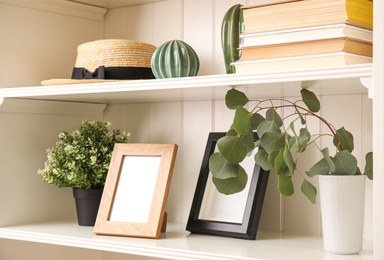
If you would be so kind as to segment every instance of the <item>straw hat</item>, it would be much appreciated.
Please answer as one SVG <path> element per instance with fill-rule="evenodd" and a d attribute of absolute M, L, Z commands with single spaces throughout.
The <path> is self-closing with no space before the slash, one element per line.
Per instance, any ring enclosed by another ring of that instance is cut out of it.
<path fill-rule="evenodd" d="M 86 43 L 79 45 L 77 49 L 77 56 L 71 79 L 55 79 L 47 80 L 40 82 L 44 86 L 70 84 L 89 83 L 93 83 L 111 81 L 141 79 L 154 79 L 151 69 L 151 59 L 152 55 L 157 48 L 153 45 L 130 40 L 108 39 L 106 40 L 99 40 Z"/>

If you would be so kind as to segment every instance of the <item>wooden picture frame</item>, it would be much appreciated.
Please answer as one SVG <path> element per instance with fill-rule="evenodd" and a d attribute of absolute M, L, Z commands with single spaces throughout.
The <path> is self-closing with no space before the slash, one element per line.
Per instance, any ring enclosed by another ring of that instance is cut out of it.
<path fill-rule="evenodd" d="M 220 194 L 213 185 L 210 174 L 209 167 L 209 158 L 215 151 L 217 141 L 227 133 L 224 132 L 209 133 L 209 135 L 205 152 L 194 196 L 186 229 L 193 233 L 198 233 L 216 235 L 255 240 L 259 223 L 269 175 L 269 171 L 265 171 L 258 165 L 254 161 L 253 156 L 249 156 L 248 167 L 243 166 L 248 174 L 252 174 L 249 178 L 247 187 L 238 194 L 228 196 Z M 201 214 L 207 211 L 206 207 L 216 207 L 213 214 Z M 258 134 L 254 133 L 254 141 L 258 140 Z M 219 198 L 215 200 L 206 197 Z M 217 207 L 218 203 L 223 208 Z"/>
<path fill-rule="evenodd" d="M 94 233 L 100 235 L 114 235 L 153 238 L 159 238 L 165 214 L 165 208 L 177 151 L 177 144 L 137 144 L 125 143 L 123 144 L 115 144 L 108 173 L 96 221 L 94 229 Z"/>

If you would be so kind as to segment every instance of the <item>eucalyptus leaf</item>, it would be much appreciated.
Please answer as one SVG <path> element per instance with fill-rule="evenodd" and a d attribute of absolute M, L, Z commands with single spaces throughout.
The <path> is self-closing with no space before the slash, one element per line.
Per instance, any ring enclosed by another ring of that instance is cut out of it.
<path fill-rule="evenodd" d="M 278 178 L 278 188 L 281 194 L 286 197 L 290 196 L 294 193 L 294 189 L 292 181 L 292 177 L 288 175 L 279 175 Z"/>
<path fill-rule="evenodd" d="M 307 89 L 301 89 L 301 93 L 302 99 L 305 104 L 310 111 L 315 113 L 319 111 L 320 109 L 320 103 L 318 99 L 315 94 Z"/>
<path fill-rule="evenodd" d="M 261 149 L 255 154 L 254 158 L 256 163 L 262 167 L 265 171 L 271 170 L 272 168 L 271 164 L 269 163 L 268 158 L 269 154 L 264 150 L 266 149 Z"/>
<path fill-rule="evenodd" d="M 294 125 L 295 122 L 293 120 L 290 124 L 290 128 L 294 134 L 295 137 L 297 137 L 297 136 Z"/>
<path fill-rule="evenodd" d="M 260 139 L 261 146 L 269 153 L 273 151 L 278 151 L 283 147 L 285 146 L 285 135 L 280 133 L 274 132 L 268 132 L 264 134 Z"/>
<path fill-rule="evenodd" d="M 354 175 L 362 175 L 361 171 L 359 167 L 358 166 Z"/>
<path fill-rule="evenodd" d="M 233 164 L 243 161 L 247 154 L 247 149 L 242 142 L 241 143 L 240 137 L 234 136 L 224 136 L 218 140 L 217 145 L 220 152 L 224 159 L 228 161 L 228 163 Z"/>
<path fill-rule="evenodd" d="M 265 120 L 265 118 L 259 114 L 258 113 L 254 113 L 251 117 L 250 123 L 252 130 L 256 130 L 260 123 L 264 122 Z"/>
<path fill-rule="evenodd" d="M 259 138 L 263 138 L 261 137 L 265 134 L 263 133 L 272 132 L 281 133 L 281 131 L 279 127 L 278 127 L 274 121 L 265 120 L 265 121 L 259 124 L 257 128 L 257 131 Z"/>
<path fill-rule="evenodd" d="M 238 164 L 229 164 L 222 156 L 218 151 L 210 156 L 209 163 L 209 168 L 211 172 L 214 177 L 220 179 L 224 179 L 236 177 L 239 175 L 240 167 L 239 169 L 240 165 Z"/>
<path fill-rule="evenodd" d="M 226 136 L 235 136 L 235 138 L 238 134 L 235 129 L 233 129 L 233 128 L 229 130 L 226 134 Z"/>
<path fill-rule="evenodd" d="M 251 115 L 245 108 L 241 107 L 237 107 L 236 110 L 233 123 L 233 126 L 237 133 L 243 134 L 244 135 L 248 134 L 248 133 L 250 126 Z"/>
<path fill-rule="evenodd" d="M 248 154 L 253 152 L 253 151 L 255 147 L 254 136 L 254 134 L 251 128 L 249 128 L 249 130 L 247 134 L 245 135 L 240 135 L 240 140 L 246 148 Z"/>
<path fill-rule="evenodd" d="M 305 179 L 304 179 L 301 185 L 301 190 L 306 197 L 314 204 L 316 203 L 317 190 L 316 187 L 309 182 Z"/>
<path fill-rule="evenodd" d="M 235 89 L 232 89 L 228 91 L 225 98 L 226 106 L 230 109 L 235 109 L 238 107 L 242 107 L 249 102 L 249 99 L 247 98 L 245 94 Z"/>
<path fill-rule="evenodd" d="M 278 127 L 281 127 L 283 125 L 283 121 L 280 116 L 276 111 L 275 109 L 271 108 L 267 110 L 266 115 L 266 120 L 275 122 Z"/>
<path fill-rule="evenodd" d="M 285 147 L 283 154 L 284 161 L 286 165 L 287 165 L 291 173 L 293 173 L 296 168 L 296 165 L 294 161 L 291 153 L 289 149 L 287 148 L 289 147 Z"/>
<path fill-rule="evenodd" d="M 227 195 L 233 194 L 243 191 L 246 186 L 248 180 L 248 176 L 243 168 L 240 168 L 239 175 L 239 176 L 233 178 L 223 179 L 219 179 L 212 176 L 212 180 L 217 190 L 221 193 Z"/>
<path fill-rule="evenodd" d="M 301 129 L 300 130 L 300 134 L 301 135 L 292 137 L 289 141 L 289 146 L 291 151 L 296 153 L 303 152 L 309 141 L 311 137 L 306 127 Z"/>
<path fill-rule="evenodd" d="M 298 114 L 301 121 L 301 124 L 304 125 L 306 124 L 306 122 L 304 118 L 301 114 L 297 107 L 295 105 L 295 110 L 297 114 Z"/>
<path fill-rule="evenodd" d="M 353 175 L 356 173 L 357 167 L 357 160 L 349 151 L 345 150 L 340 152 L 339 152 L 334 156 L 333 161 L 335 165 L 335 171 L 331 173 L 337 175 Z"/>
<path fill-rule="evenodd" d="M 327 162 L 329 166 L 329 171 L 331 172 L 335 172 L 335 165 L 332 159 L 329 154 L 329 149 L 327 148 L 323 148 L 325 149 L 321 150 L 322 153 L 324 158 Z"/>
<path fill-rule="evenodd" d="M 371 152 L 367 153 L 365 159 L 366 157 L 366 163 L 364 171 L 364 175 L 366 175 L 371 181 L 373 178 L 373 154 L 374 153 Z"/>
<path fill-rule="evenodd" d="M 271 166 L 273 166 L 275 161 L 275 159 L 279 153 L 279 151 L 274 151 L 270 153 L 269 153 L 268 157 L 268 161 Z"/>
<path fill-rule="evenodd" d="M 273 169 L 274 169 L 277 174 L 281 174 L 287 171 L 288 171 L 288 167 L 285 162 L 284 159 L 284 153 L 285 147 L 282 147 L 279 152 L 274 161 Z"/>
<path fill-rule="evenodd" d="M 336 136 L 340 142 L 341 146 L 339 144 L 335 138 L 333 140 L 334 145 L 336 146 L 339 151 L 341 151 L 341 148 L 342 146 L 343 150 L 348 150 L 346 151 L 352 152 L 354 148 L 354 146 L 353 135 L 349 132 L 343 127 L 337 130 L 336 131 Z"/>
<path fill-rule="evenodd" d="M 309 177 L 313 177 L 317 175 L 326 175 L 330 173 L 330 170 L 328 162 L 323 158 L 319 161 L 309 169 L 306 173 Z"/>

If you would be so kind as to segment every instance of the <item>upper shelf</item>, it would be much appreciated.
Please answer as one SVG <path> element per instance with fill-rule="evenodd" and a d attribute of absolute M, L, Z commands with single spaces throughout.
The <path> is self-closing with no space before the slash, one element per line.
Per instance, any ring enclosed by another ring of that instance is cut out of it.
<path fill-rule="evenodd" d="M 131 103 L 154 102 L 176 101 L 209 100 L 224 99 L 226 91 L 231 88 L 235 87 L 247 92 L 250 97 L 268 97 L 297 96 L 301 87 L 308 87 L 320 95 L 367 93 L 368 91 L 359 80 L 372 77 L 372 64 L 367 64 L 338 67 L 332 67 L 317 69 L 292 70 L 245 74 L 240 74 L 205 76 L 181 78 L 146 80 L 138 80 L 104 83 L 25 87 L 0 89 L 0 98 L 23 98 L 45 100 L 98 103 Z"/>

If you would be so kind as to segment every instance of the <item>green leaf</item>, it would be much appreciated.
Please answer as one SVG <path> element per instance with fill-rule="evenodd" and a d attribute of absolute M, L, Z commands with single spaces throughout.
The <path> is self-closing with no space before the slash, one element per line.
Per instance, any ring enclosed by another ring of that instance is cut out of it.
<path fill-rule="evenodd" d="M 248 154 L 253 152 L 253 151 L 255 147 L 254 136 L 254 134 L 251 128 L 249 128 L 249 130 L 247 134 L 245 135 L 240 135 L 240 140 L 246 148 Z"/>
<path fill-rule="evenodd" d="M 318 99 L 315 94 L 307 89 L 301 89 L 301 93 L 302 99 L 305 104 L 310 111 L 313 112 L 318 112 L 320 109 L 320 103 Z"/>
<path fill-rule="evenodd" d="M 236 110 L 233 123 L 233 126 L 237 133 L 243 134 L 244 135 L 248 134 L 248 133 L 250 126 L 250 117 L 251 115 L 245 108 L 241 107 L 237 107 Z"/>
<path fill-rule="evenodd" d="M 335 165 L 332 159 L 329 154 L 329 149 L 327 148 L 323 148 L 325 149 L 321 150 L 322 153 L 324 158 L 327 162 L 329 166 L 329 171 L 331 172 L 335 172 Z"/>
<path fill-rule="evenodd" d="M 233 128 L 229 130 L 226 134 L 226 136 L 237 136 L 238 134 L 235 129 L 234 130 Z"/>
<path fill-rule="evenodd" d="M 279 151 L 274 151 L 270 153 L 269 153 L 268 157 L 268 161 L 271 166 L 275 165 L 274 164 L 275 159 L 279 153 Z"/>
<path fill-rule="evenodd" d="M 274 108 L 271 108 L 267 110 L 266 115 L 266 120 L 275 122 L 278 127 L 281 127 L 283 124 L 283 122 L 280 116 L 276 111 Z"/>
<path fill-rule="evenodd" d="M 336 137 L 338 138 L 343 149 L 344 150 L 351 152 L 353 151 L 354 147 L 353 135 L 349 132 L 343 127 L 337 130 L 336 131 Z M 341 151 L 339 144 L 335 138 L 333 140 L 334 145 L 336 146 L 339 151 Z"/>
<path fill-rule="evenodd" d="M 249 99 L 247 98 L 245 94 L 235 89 L 232 89 L 228 91 L 225 98 L 226 106 L 230 109 L 235 109 L 238 107 L 242 107 L 249 102 Z"/>
<path fill-rule="evenodd" d="M 218 191 L 223 194 L 228 195 L 240 192 L 244 189 L 247 183 L 248 179 L 248 177 L 244 169 L 240 166 L 239 176 L 237 177 L 225 179 L 219 179 L 212 176 L 212 180 Z"/>
<path fill-rule="evenodd" d="M 287 171 L 288 170 L 288 166 L 286 164 L 284 160 L 284 153 L 285 147 L 282 147 L 279 152 L 274 161 L 273 169 L 274 169 L 277 174 L 281 174 Z"/>
<path fill-rule="evenodd" d="M 262 136 L 260 140 L 261 146 L 268 152 L 266 153 L 270 153 L 273 151 L 278 151 L 283 147 L 285 146 L 285 135 L 280 133 L 274 132 L 267 132 Z"/>
<path fill-rule="evenodd" d="M 247 149 L 241 141 L 239 137 L 235 136 L 226 136 L 221 138 L 220 138 L 217 143 L 218 148 L 220 152 L 224 159 L 228 161 L 228 163 L 233 164 L 239 163 L 239 162 L 243 161 L 247 154 Z"/>
<path fill-rule="evenodd" d="M 218 151 L 210 156 L 209 163 L 209 168 L 212 174 L 215 178 L 224 179 L 230 178 L 237 177 L 239 173 L 239 164 L 229 164 L 222 156 Z"/>
<path fill-rule="evenodd" d="M 279 175 L 278 178 L 278 188 L 281 194 L 286 197 L 290 196 L 294 193 L 294 189 L 291 176 L 283 175 Z"/>
<path fill-rule="evenodd" d="M 293 120 L 290 124 L 290 128 L 294 134 L 296 136 L 297 136 L 294 126 L 294 122 Z"/>
<path fill-rule="evenodd" d="M 283 155 L 284 161 L 285 163 L 288 167 L 291 173 L 293 173 L 296 168 L 296 165 L 294 161 L 291 153 L 289 149 L 287 148 L 289 147 L 285 147 Z"/>
<path fill-rule="evenodd" d="M 307 124 L 306 123 L 305 119 L 303 117 L 300 112 L 297 108 L 295 105 L 295 107 L 296 112 L 299 116 L 301 121 L 302 126 L 303 125 Z"/>
<path fill-rule="evenodd" d="M 333 172 L 333 174 L 338 175 L 353 175 L 356 173 L 357 167 L 357 160 L 349 151 L 345 150 L 340 152 L 339 152 L 334 156 L 333 161 L 335 165 L 335 172 Z"/>
<path fill-rule="evenodd" d="M 281 131 L 279 127 L 277 126 L 275 122 L 267 120 L 265 120 L 265 121 L 259 124 L 257 128 L 257 131 L 259 138 L 263 138 L 261 137 L 265 134 L 263 133 L 272 132 L 281 133 Z"/>
<path fill-rule="evenodd" d="M 265 118 L 259 114 L 257 113 L 256 113 L 251 116 L 251 121 L 250 123 L 252 130 L 256 130 L 260 123 L 264 122 L 265 120 Z"/>
<path fill-rule="evenodd" d="M 310 171 L 306 171 L 306 173 L 309 177 L 313 177 L 317 175 L 326 175 L 330 173 L 330 170 L 328 162 L 323 158 L 319 161 L 308 170 Z"/>
<path fill-rule="evenodd" d="M 316 187 L 309 182 L 305 179 L 304 179 L 301 185 L 301 190 L 304 195 L 314 204 L 316 203 L 317 190 Z"/>
<path fill-rule="evenodd" d="M 306 127 L 301 129 L 300 130 L 300 135 L 298 136 L 292 137 L 289 141 L 289 146 L 291 151 L 294 152 L 301 152 L 305 150 L 305 148 L 309 141 L 311 136 Z"/>
<path fill-rule="evenodd" d="M 356 172 L 354 175 L 362 175 L 362 174 L 359 167 L 357 167 Z"/>
<path fill-rule="evenodd" d="M 256 153 L 254 158 L 256 163 L 262 167 L 263 169 L 267 171 L 272 169 L 272 167 L 268 160 L 268 158 L 269 154 L 263 149 L 261 149 Z"/>
<path fill-rule="evenodd" d="M 373 178 L 373 152 L 369 152 L 368 154 L 367 152 L 365 159 L 366 157 L 366 163 L 364 171 L 364 175 L 366 175 L 371 181 Z"/>

